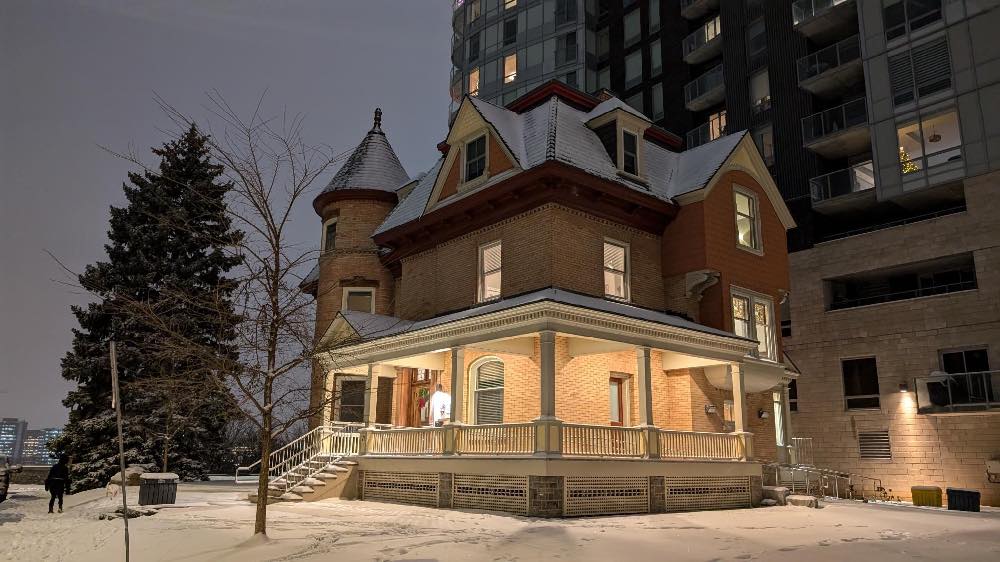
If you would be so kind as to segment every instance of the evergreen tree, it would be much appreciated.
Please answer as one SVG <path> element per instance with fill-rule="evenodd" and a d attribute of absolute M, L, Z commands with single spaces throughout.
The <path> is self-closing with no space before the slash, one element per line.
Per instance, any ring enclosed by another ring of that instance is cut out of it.
<path fill-rule="evenodd" d="M 230 311 L 235 282 L 225 275 L 242 261 L 227 250 L 242 239 L 226 212 L 226 196 L 232 185 L 222 180 L 223 167 L 210 161 L 207 139 L 193 124 L 181 137 L 151 151 L 160 158 L 158 170 L 129 174 L 130 184 L 123 185 L 128 205 L 111 209 L 107 259 L 88 266 L 78 279 L 81 285 L 101 298 L 85 307 L 72 307 L 80 327 L 74 330 L 73 346 L 62 361 L 62 376 L 78 385 L 63 402 L 70 410 L 69 422 L 55 446 L 72 457 L 74 490 L 103 486 L 118 469 L 115 414 L 111 407 L 109 341 L 116 341 L 119 376 L 121 381 L 126 463 L 165 465 L 185 479 L 204 478 L 210 460 L 221 445 L 229 414 L 229 398 L 216 392 L 178 393 L 169 386 L 158 387 L 157 380 L 189 376 L 192 387 L 206 388 L 194 379 L 211 375 L 159 353 L 149 353 L 159 339 L 156 326 L 125 312 L 129 303 L 145 303 L 166 315 L 171 329 L 202 345 L 217 346 L 222 353 L 235 353 L 231 344 L 234 319 L 223 314 L 205 315 L 191 309 L 208 299 Z"/>

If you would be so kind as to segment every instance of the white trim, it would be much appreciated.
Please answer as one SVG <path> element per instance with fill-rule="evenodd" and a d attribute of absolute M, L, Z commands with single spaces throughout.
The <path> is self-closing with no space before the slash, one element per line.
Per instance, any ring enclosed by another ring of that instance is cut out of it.
<path fill-rule="evenodd" d="M 738 184 L 733 184 L 733 191 L 734 217 L 734 224 L 736 227 L 736 244 L 737 248 L 757 255 L 764 255 L 763 242 L 763 236 L 761 230 L 761 224 L 759 198 L 753 190 Z M 736 204 L 736 197 L 738 193 L 750 199 L 750 208 L 752 222 L 751 233 L 753 239 L 751 247 L 746 246 L 741 243 L 739 239 L 739 219 L 742 215 L 739 210 Z"/>
<path fill-rule="evenodd" d="M 503 285 L 503 259 L 502 240 L 495 240 L 478 246 L 477 253 L 477 303 L 489 302 L 501 298 Z M 501 295 L 487 298 L 485 295 L 485 279 L 486 275 L 484 257 L 486 250 L 495 246 L 500 247 L 501 265 L 498 271 L 500 274 L 500 287 Z"/>
<path fill-rule="evenodd" d="M 348 293 L 353 292 L 360 293 L 365 292 L 371 294 L 371 307 L 369 313 L 374 314 L 375 310 L 375 297 L 376 289 L 373 287 L 343 287 L 342 298 L 342 302 L 341 311 L 347 311 Z M 361 313 L 366 311 L 357 311 Z"/>
<path fill-rule="evenodd" d="M 484 128 L 477 131 L 461 141 L 460 158 L 460 181 L 458 187 L 459 190 L 467 189 L 486 181 L 489 177 L 489 130 Z M 484 143 L 483 150 L 483 172 L 478 176 L 470 180 L 466 177 L 468 161 L 468 146 L 482 138 Z"/>
<path fill-rule="evenodd" d="M 327 252 L 328 250 L 326 247 L 326 239 L 327 227 L 331 224 L 335 224 L 339 222 L 339 217 L 335 216 L 323 222 L 321 233 L 321 254 Z"/>
<path fill-rule="evenodd" d="M 366 382 L 366 387 L 362 396 L 370 392 L 370 384 L 366 375 L 358 375 L 342 373 L 333 373 L 333 383 L 334 399 L 331 403 L 331 420 L 340 422 L 341 412 L 342 383 L 345 381 L 359 381 Z M 365 413 L 362 412 L 362 422 L 364 422 Z"/>
<path fill-rule="evenodd" d="M 608 268 L 604 262 L 604 245 L 611 245 L 623 248 L 624 252 L 624 268 L 623 277 L 624 295 L 620 297 L 608 294 L 605 290 L 605 298 L 622 302 L 630 302 L 630 282 L 631 268 L 630 247 L 629 243 L 623 242 L 606 236 L 603 241 L 602 250 L 602 283 L 603 281 L 603 274 L 607 272 Z"/>
<path fill-rule="evenodd" d="M 625 126 L 618 120 L 617 130 L 618 138 L 617 162 L 619 171 L 627 177 L 637 178 L 641 180 L 644 176 L 643 159 L 642 150 L 643 138 L 642 133 L 637 130 Z M 625 159 L 624 140 L 625 132 L 635 137 L 636 141 L 636 148 L 635 152 L 636 160 L 636 169 L 634 173 L 625 170 Z"/>
<path fill-rule="evenodd" d="M 484 364 L 492 362 L 499 362 L 504 368 L 504 385 L 501 390 L 506 388 L 507 377 L 506 364 L 502 358 L 494 355 L 488 355 L 479 358 L 472 363 L 467 370 L 468 392 L 468 419 L 470 424 L 478 424 L 476 413 L 476 408 L 478 377 L 478 368 Z"/>

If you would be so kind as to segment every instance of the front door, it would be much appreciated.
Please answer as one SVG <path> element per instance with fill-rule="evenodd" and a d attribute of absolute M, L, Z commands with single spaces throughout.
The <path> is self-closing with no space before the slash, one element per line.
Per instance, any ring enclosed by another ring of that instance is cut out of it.
<path fill-rule="evenodd" d="M 410 385 L 409 416 L 407 422 L 408 427 L 422 427 L 430 425 L 430 399 L 436 385 L 438 372 L 425 369 L 408 369 L 410 376 Z"/>
<path fill-rule="evenodd" d="M 624 379 L 620 377 L 611 377 L 609 383 L 610 426 L 623 426 L 625 420 L 624 397 L 625 392 Z"/>

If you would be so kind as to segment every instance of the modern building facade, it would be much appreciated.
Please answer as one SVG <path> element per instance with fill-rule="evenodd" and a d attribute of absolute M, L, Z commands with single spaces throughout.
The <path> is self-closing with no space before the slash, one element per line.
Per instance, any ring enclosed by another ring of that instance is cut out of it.
<path fill-rule="evenodd" d="M 18 462 L 21 456 L 27 427 L 27 422 L 16 418 L 3 418 L 0 421 L 0 457 L 10 458 L 12 462 Z"/>
<path fill-rule="evenodd" d="M 787 384 L 795 375 L 785 368 L 777 313 L 787 289 L 786 232 L 794 223 L 749 134 L 733 134 L 688 151 L 677 150 L 678 140 L 618 98 L 595 98 L 553 80 L 504 108 L 467 95 L 461 103 L 435 166 L 412 180 L 397 162 L 379 121 L 314 205 L 323 225 L 323 255 L 304 285 L 317 299 L 318 371 L 314 399 L 325 413 L 309 438 L 356 460 L 357 492 L 362 498 L 499 510 L 538 516 L 587 515 L 748 506 L 759 500 L 762 472 L 758 459 L 786 458 L 789 452 Z M 439 384 L 451 404 L 446 414 L 428 410 Z M 292 471 L 276 481 L 294 495 L 303 471 Z M 342 429 L 353 424 L 368 425 L 353 436 Z"/>
<path fill-rule="evenodd" d="M 19 463 L 26 465 L 33 465 L 42 466 L 55 464 L 57 460 L 51 452 L 48 445 L 52 440 L 60 436 L 63 430 L 59 428 L 47 428 L 43 429 L 30 429 L 26 430 L 21 457 Z"/>

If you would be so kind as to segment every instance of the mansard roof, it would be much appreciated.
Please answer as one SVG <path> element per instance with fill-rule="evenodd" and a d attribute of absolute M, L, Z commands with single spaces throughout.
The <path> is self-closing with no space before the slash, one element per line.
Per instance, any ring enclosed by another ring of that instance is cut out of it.
<path fill-rule="evenodd" d="M 337 190 L 352 189 L 366 189 L 393 192 L 402 185 L 409 181 L 409 176 L 398 159 L 381 127 L 381 110 L 376 108 L 374 124 L 321 194 Z"/>
<path fill-rule="evenodd" d="M 742 130 L 687 151 L 675 152 L 648 138 L 642 139 L 646 173 L 645 181 L 639 181 L 622 174 L 603 146 L 598 136 L 586 123 L 611 111 L 622 111 L 649 121 L 644 115 L 615 98 L 581 108 L 554 94 L 531 107 L 518 107 L 520 112 L 467 96 L 458 112 L 474 110 L 496 134 L 514 159 L 515 166 L 523 171 L 554 161 L 574 167 L 598 178 L 622 185 L 632 190 L 666 202 L 673 202 L 676 197 L 706 187 L 748 133 Z M 428 212 L 441 208 L 471 193 L 479 192 L 511 177 L 504 174 L 490 178 L 483 186 L 429 205 L 446 156 L 438 161 L 416 184 L 374 233 L 378 235 L 418 219 Z"/>

